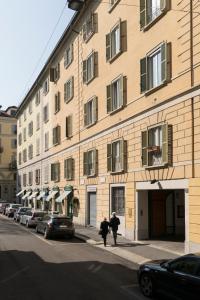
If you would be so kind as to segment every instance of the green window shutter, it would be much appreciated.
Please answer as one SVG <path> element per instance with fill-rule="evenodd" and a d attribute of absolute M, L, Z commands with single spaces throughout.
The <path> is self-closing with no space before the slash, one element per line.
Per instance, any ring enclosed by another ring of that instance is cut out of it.
<path fill-rule="evenodd" d="M 111 57 L 111 34 L 110 33 L 106 35 L 106 61 L 109 61 Z"/>
<path fill-rule="evenodd" d="M 162 124 L 162 160 L 163 164 L 167 164 L 168 162 L 168 124 L 164 124 L 163 126 Z"/>
<path fill-rule="evenodd" d="M 73 160 L 74 159 L 70 158 L 68 160 L 68 180 L 72 180 L 73 178 Z"/>
<path fill-rule="evenodd" d="M 93 112 L 93 119 L 94 123 L 97 122 L 98 114 L 98 108 L 97 101 L 97 97 L 94 97 L 93 100 L 93 108 L 92 106 Z"/>
<path fill-rule="evenodd" d="M 68 137 L 72 137 L 72 115 L 69 115 L 66 119 L 66 124 L 67 122 L 66 127 L 66 136 Z"/>
<path fill-rule="evenodd" d="M 119 105 L 120 107 L 124 105 L 124 78 L 122 75 L 119 80 L 120 80 L 120 100 Z"/>
<path fill-rule="evenodd" d="M 95 152 L 94 158 L 95 156 L 94 163 L 95 165 L 94 166 L 95 174 L 93 175 L 97 175 L 98 173 L 98 150 L 96 149 L 94 150 Z"/>
<path fill-rule="evenodd" d="M 60 110 L 60 100 L 61 96 L 60 98 L 60 93 L 59 91 L 57 95 L 58 101 L 58 110 Z"/>
<path fill-rule="evenodd" d="M 122 52 L 127 51 L 127 21 L 121 21 L 120 24 L 120 32 L 121 42 L 120 49 Z"/>
<path fill-rule="evenodd" d="M 120 152 L 120 165 L 121 171 L 124 171 L 124 140 L 120 140 L 119 142 Z"/>
<path fill-rule="evenodd" d="M 164 11 L 167 7 L 167 0 L 160 0 L 160 7 L 161 11 Z"/>
<path fill-rule="evenodd" d="M 71 98 L 75 97 L 74 96 L 74 76 L 72 76 L 71 79 Z"/>
<path fill-rule="evenodd" d="M 107 144 L 107 170 L 108 172 L 112 172 L 112 144 Z"/>
<path fill-rule="evenodd" d="M 162 82 L 165 82 L 167 79 L 167 44 L 166 42 L 162 44 L 161 47 L 161 78 Z"/>
<path fill-rule="evenodd" d="M 60 163 L 58 163 L 57 166 L 57 181 L 60 181 Z"/>
<path fill-rule="evenodd" d="M 88 124 L 88 117 L 87 108 L 87 104 L 88 103 L 84 104 L 84 126 L 87 126 Z"/>
<path fill-rule="evenodd" d="M 50 68 L 50 82 L 54 82 L 55 80 L 55 68 Z"/>
<path fill-rule="evenodd" d="M 55 128 L 53 128 L 53 146 L 56 142 L 54 141 L 56 140 L 55 135 Z"/>
<path fill-rule="evenodd" d="M 68 100 L 67 99 L 67 91 L 66 93 L 67 88 L 67 84 L 65 82 L 64 87 L 64 101 Z"/>
<path fill-rule="evenodd" d="M 142 134 L 142 166 L 148 166 L 148 131 L 143 131 Z"/>
<path fill-rule="evenodd" d="M 88 175 L 88 152 L 84 152 L 83 155 L 83 175 L 86 176 Z"/>
<path fill-rule="evenodd" d="M 73 43 L 71 43 L 70 48 L 70 53 L 69 62 L 71 63 L 73 60 Z"/>
<path fill-rule="evenodd" d="M 87 38 L 87 28 L 86 30 L 87 26 L 86 23 L 84 23 L 82 28 L 83 40 L 85 41 Z"/>
<path fill-rule="evenodd" d="M 148 86 L 147 81 L 148 77 L 147 68 L 147 57 L 140 59 L 140 81 L 141 93 L 146 92 L 144 91 L 148 90 Z"/>
<path fill-rule="evenodd" d="M 57 66 L 57 81 L 60 77 L 60 63 L 58 63 Z"/>
<path fill-rule="evenodd" d="M 95 53 L 94 51 L 91 55 L 91 68 L 92 66 L 91 73 L 91 78 L 92 80 L 95 76 Z"/>
<path fill-rule="evenodd" d="M 84 60 L 83 63 L 82 68 L 83 66 L 83 83 L 86 83 L 87 81 L 87 60 Z"/>
<path fill-rule="evenodd" d="M 140 0 L 140 28 L 143 29 L 141 28 L 145 27 L 146 23 L 146 0 Z"/>
<path fill-rule="evenodd" d="M 111 85 L 108 85 L 107 88 L 107 113 L 110 113 L 112 110 L 112 104 L 111 89 Z"/>
<path fill-rule="evenodd" d="M 97 77 L 98 75 L 98 52 L 94 52 L 94 77 Z"/>
<path fill-rule="evenodd" d="M 67 160 L 65 160 L 64 163 L 64 178 L 67 179 Z"/>

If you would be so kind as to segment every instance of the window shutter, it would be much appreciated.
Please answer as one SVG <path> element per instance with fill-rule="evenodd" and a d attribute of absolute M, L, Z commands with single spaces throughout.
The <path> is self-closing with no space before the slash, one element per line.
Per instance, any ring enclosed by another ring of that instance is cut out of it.
<path fill-rule="evenodd" d="M 167 44 L 166 42 L 162 44 L 161 47 L 161 78 L 162 82 L 165 82 L 167 79 Z"/>
<path fill-rule="evenodd" d="M 111 85 L 108 85 L 107 88 L 107 113 L 110 113 L 112 110 L 112 104 L 111 89 Z"/>
<path fill-rule="evenodd" d="M 140 60 L 140 81 L 141 89 L 141 93 L 145 92 L 148 88 L 147 81 L 147 57 L 146 57 Z"/>
<path fill-rule="evenodd" d="M 107 144 L 107 170 L 108 172 L 112 172 L 112 144 Z"/>
<path fill-rule="evenodd" d="M 74 76 L 72 76 L 71 79 L 71 95 L 70 99 L 72 99 L 74 96 Z"/>
<path fill-rule="evenodd" d="M 70 48 L 70 64 L 73 60 L 73 43 L 71 43 Z"/>
<path fill-rule="evenodd" d="M 87 126 L 88 124 L 88 119 L 87 108 L 87 104 L 88 103 L 84 104 L 84 126 Z"/>
<path fill-rule="evenodd" d="M 142 134 L 142 166 L 148 166 L 148 131 L 143 131 Z"/>
<path fill-rule="evenodd" d="M 111 57 L 111 37 L 110 33 L 106 35 L 106 60 L 109 61 Z"/>
<path fill-rule="evenodd" d="M 120 24 L 120 34 L 121 40 L 120 51 L 124 51 L 123 52 L 127 50 L 127 21 L 121 21 Z"/>
<path fill-rule="evenodd" d="M 57 79 L 56 77 L 57 81 L 60 77 L 60 63 L 58 63 L 56 68 L 57 74 Z"/>
<path fill-rule="evenodd" d="M 68 174 L 67 178 L 68 180 L 72 180 L 73 178 L 73 159 L 71 158 L 70 157 L 67 161 L 68 167 L 67 165 Z"/>
<path fill-rule="evenodd" d="M 87 62 L 85 59 L 83 62 L 83 83 L 86 83 L 87 81 Z"/>
<path fill-rule="evenodd" d="M 57 126 L 57 143 L 60 143 L 61 137 L 61 127 L 59 126 Z"/>
<path fill-rule="evenodd" d="M 143 29 L 141 28 L 145 27 L 146 23 L 146 0 L 140 0 L 140 28 Z"/>
<path fill-rule="evenodd" d="M 89 79 L 93 79 L 95 76 L 95 53 L 94 51 L 91 55 L 91 78 Z"/>
<path fill-rule="evenodd" d="M 93 175 L 97 175 L 98 173 L 98 150 L 97 149 L 93 150 L 95 151 L 94 157 L 94 161 L 95 167 L 94 165 L 95 174 Z"/>
<path fill-rule="evenodd" d="M 60 98 L 60 92 L 57 93 L 58 105 L 58 110 L 60 110 L 60 100 L 61 96 Z"/>
<path fill-rule="evenodd" d="M 50 82 L 54 82 L 55 80 L 54 76 L 55 74 L 55 69 L 54 68 L 50 68 Z"/>
<path fill-rule="evenodd" d="M 119 105 L 120 107 L 124 105 L 124 78 L 122 75 L 119 80 L 120 80 L 120 96 L 119 94 L 120 98 L 120 104 Z"/>
<path fill-rule="evenodd" d="M 72 116 L 71 115 L 67 117 L 66 118 L 66 137 L 68 137 L 68 138 L 72 136 Z"/>
<path fill-rule="evenodd" d="M 98 108 L 97 97 L 94 97 L 93 102 L 93 108 L 92 106 L 93 110 L 93 119 L 94 123 L 97 122 L 98 114 Z"/>
<path fill-rule="evenodd" d="M 83 40 L 85 41 L 87 37 L 87 28 L 86 30 L 87 26 L 86 23 L 84 23 L 82 28 Z"/>
<path fill-rule="evenodd" d="M 88 175 L 88 152 L 84 152 L 83 155 L 83 175 L 86 176 Z"/>
<path fill-rule="evenodd" d="M 92 77 L 97 77 L 98 75 L 98 52 L 94 52 L 94 75 L 93 73 L 94 76 Z"/>
<path fill-rule="evenodd" d="M 97 154 L 97 150 L 95 149 L 91 151 L 93 151 L 93 156 L 92 167 L 92 171 L 90 175 L 95 176 L 96 174 L 96 168 Z"/>
<path fill-rule="evenodd" d="M 163 164 L 167 164 L 168 162 L 168 124 L 164 124 L 163 126 L 162 124 L 162 160 Z"/>
<path fill-rule="evenodd" d="M 67 83 L 65 83 L 64 86 L 64 101 L 68 100 L 67 99 L 67 91 L 66 93 L 67 87 Z"/>

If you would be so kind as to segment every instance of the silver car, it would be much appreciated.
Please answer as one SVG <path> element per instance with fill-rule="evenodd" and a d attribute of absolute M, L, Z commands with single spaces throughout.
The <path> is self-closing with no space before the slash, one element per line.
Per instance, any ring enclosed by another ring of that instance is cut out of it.
<path fill-rule="evenodd" d="M 13 217 L 15 212 L 18 208 L 22 206 L 21 204 L 10 203 L 6 208 L 5 215 L 9 217 Z"/>
<path fill-rule="evenodd" d="M 47 214 L 48 213 L 44 211 L 28 210 L 27 210 L 24 215 L 21 215 L 20 218 L 20 224 L 26 225 L 28 227 L 36 227 L 36 225 L 39 217 L 40 218 L 45 217 L 43 216 Z"/>
<path fill-rule="evenodd" d="M 15 210 L 14 217 L 14 221 L 19 222 L 20 221 L 20 217 L 25 214 L 26 214 L 27 211 L 32 209 L 29 207 L 20 207 L 16 212 Z"/>

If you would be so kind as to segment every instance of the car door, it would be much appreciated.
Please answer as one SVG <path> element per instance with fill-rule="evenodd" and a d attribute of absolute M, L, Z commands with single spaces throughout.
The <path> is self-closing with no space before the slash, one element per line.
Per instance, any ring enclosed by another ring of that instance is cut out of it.
<path fill-rule="evenodd" d="M 48 215 L 47 215 L 45 216 L 44 216 L 41 222 L 41 232 L 44 233 L 47 225 L 47 222 L 52 218 Z"/>

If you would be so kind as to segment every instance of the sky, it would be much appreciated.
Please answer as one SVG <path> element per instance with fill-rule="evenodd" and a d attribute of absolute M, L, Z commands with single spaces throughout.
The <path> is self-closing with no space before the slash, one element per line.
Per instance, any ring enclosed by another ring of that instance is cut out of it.
<path fill-rule="evenodd" d="M 23 98 L 41 70 L 54 47 L 64 31 L 74 12 L 66 6 L 58 25 L 42 58 L 38 65 L 38 62 L 52 33 L 64 7 L 67 1 L 63 0 L 0 0 L 0 64 L 1 68 L 0 77 L 0 105 L 2 105 L 2 109 L 6 109 L 8 106 L 17 105 L 23 100 Z M 37 68 L 33 76 L 32 74 L 37 65 Z"/>

